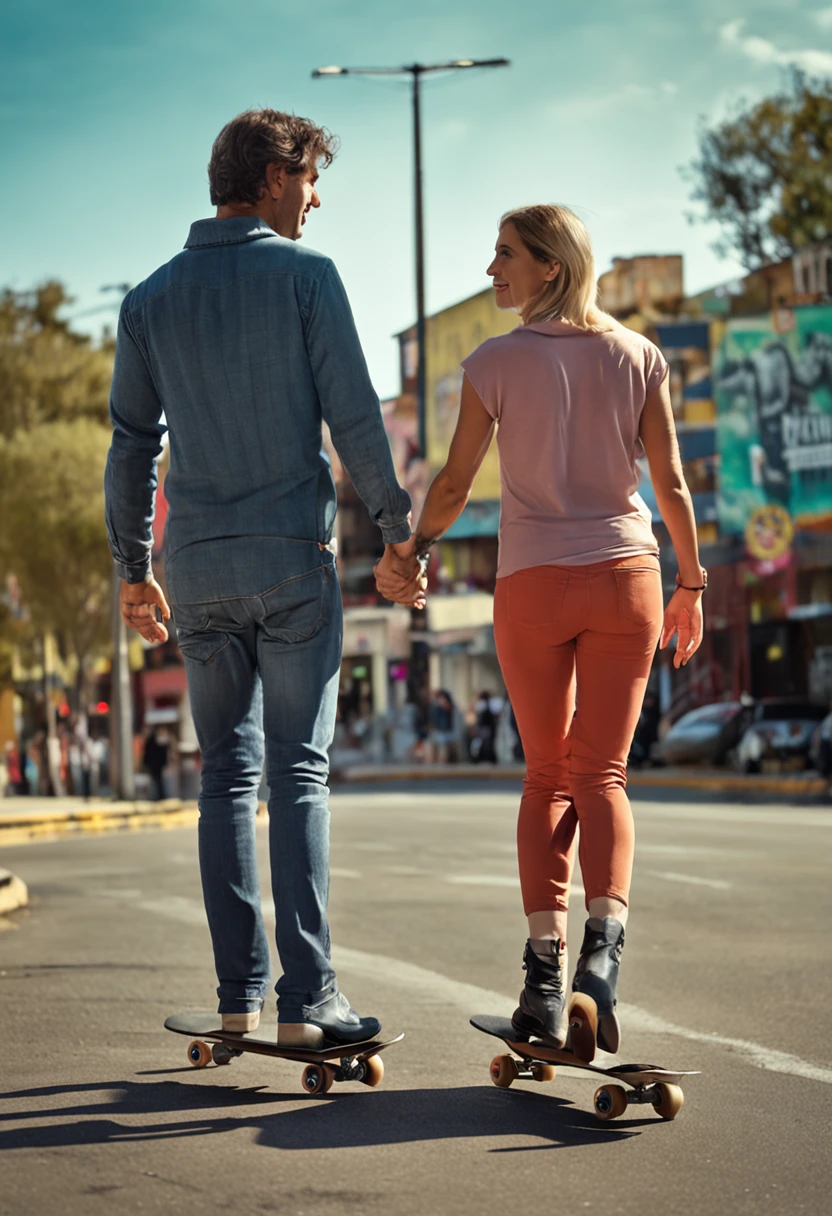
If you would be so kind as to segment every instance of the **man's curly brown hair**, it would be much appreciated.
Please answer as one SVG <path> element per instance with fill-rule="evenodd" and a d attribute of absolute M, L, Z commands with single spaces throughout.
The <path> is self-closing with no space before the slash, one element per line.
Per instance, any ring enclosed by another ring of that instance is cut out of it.
<path fill-rule="evenodd" d="M 338 150 L 338 139 L 325 128 L 317 126 L 308 119 L 266 108 L 245 111 L 230 121 L 221 131 L 214 143 L 208 169 L 211 203 L 215 205 L 234 203 L 258 204 L 265 184 L 266 167 L 271 163 L 284 164 L 289 174 L 302 174 L 311 164 L 329 167 Z"/>

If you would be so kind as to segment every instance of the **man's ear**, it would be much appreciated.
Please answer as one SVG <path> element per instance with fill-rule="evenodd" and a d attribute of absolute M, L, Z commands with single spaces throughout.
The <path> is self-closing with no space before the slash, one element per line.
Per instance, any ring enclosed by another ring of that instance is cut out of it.
<path fill-rule="evenodd" d="M 272 199 L 276 201 L 282 193 L 284 187 L 286 172 L 285 165 L 277 162 L 272 162 L 266 168 L 266 188 Z"/>

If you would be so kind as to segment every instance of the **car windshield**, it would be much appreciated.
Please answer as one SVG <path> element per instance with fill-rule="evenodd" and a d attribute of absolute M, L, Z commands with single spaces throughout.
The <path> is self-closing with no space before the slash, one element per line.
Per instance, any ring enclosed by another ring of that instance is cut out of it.
<path fill-rule="evenodd" d="M 764 704 L 760 707 L 759 716 L 759 721 L 807 720 L 812 721 L 822 721 L 829 711 L 824 706 L 809 702 L 776 702 L 769 704 Z"/>

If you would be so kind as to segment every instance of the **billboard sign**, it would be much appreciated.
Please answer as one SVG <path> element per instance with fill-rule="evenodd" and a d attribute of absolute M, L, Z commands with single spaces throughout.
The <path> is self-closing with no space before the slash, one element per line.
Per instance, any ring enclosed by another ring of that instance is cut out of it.
<path fill-rule="evenodd" d="M 744 533 L 754 512 L 769 505 L 777 505 L 799 524 L 832 515 L 832 307 L 819 306 L 785 310 L 749 318 L 734 318 L 726 324 L 721 342 L 714 354 L 714 377 L 717 412 L 717 445 L 720 457 L 718 507 L 720 529 L 727 533 Z"/>

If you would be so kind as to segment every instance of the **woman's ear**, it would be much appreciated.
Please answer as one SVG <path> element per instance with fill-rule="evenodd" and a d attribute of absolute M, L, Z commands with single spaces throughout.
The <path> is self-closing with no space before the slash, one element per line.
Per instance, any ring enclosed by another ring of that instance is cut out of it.
<path fill-rule="evenodd" d="M 554 262 L 551 266 L 545 277 L 545 281 L 550 282 L 554 281 L 560 270 L 560 263 Z"/>

